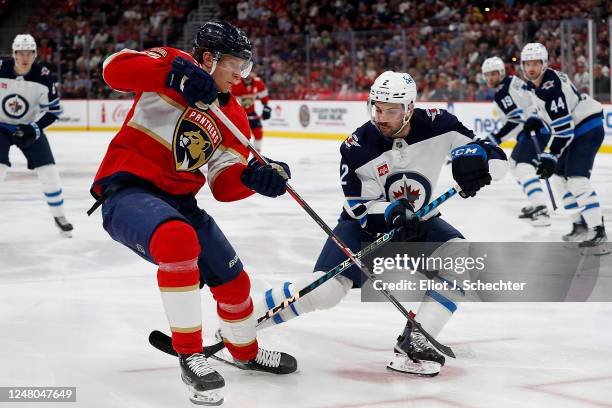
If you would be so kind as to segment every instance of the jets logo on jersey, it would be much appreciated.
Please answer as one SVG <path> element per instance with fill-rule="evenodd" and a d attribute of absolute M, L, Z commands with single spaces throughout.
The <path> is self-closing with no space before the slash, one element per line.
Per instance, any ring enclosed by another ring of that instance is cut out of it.
<path fill-rule="evenodd" d="M 353 134 L 347 138 L 344 142 L 347 148 L 350 148 L 351 146 L 360 147 L 362 146 L 358 143 L 358 139 L 356 135 L 357 134 Z"/>
<path fill-rule="evenodd" d="M 554 82 L 553 80 L 549 80 L 542 85 L 542 89 L 546 90 L 550 89 L 554 87 Z"/>
<path fill-rule="evenodd" d="M 16 94 L 10 94 L 2 99 L 2 108 L 4 113 L 9 117 L 15 119 L 19 119 L 25 116 L 28 111 L 29 107 L 27 100 L 20 95 Z"/>
<path fill-rule="evenodd" d="M 213 118 L 207 113 L 189 108 L 183 113 L 175 129 L 172 144 L 175 162 L 175 167 L 177 171 L 195 171 L 209 161 L 214 152 L 221 143 L 223 139 L 220 131 Z"/>
<path fill-rule="evenodd" d="M 431 183 L 426 177 L 419 173 L 410 171 L 406 171 L 393 174 L 387 177 L 385 184 L 385 189 L 387 201 L 392 202 L 402 198 L 407 198 L 412 204 L 416 211 L 429 202 L 432 190 Z"/>

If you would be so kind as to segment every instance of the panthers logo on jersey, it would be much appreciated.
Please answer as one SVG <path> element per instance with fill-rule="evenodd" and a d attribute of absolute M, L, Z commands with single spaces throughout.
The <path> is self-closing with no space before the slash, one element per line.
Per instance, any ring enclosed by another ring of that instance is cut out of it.
<path fill-rule="evenodd" d="M 175 167 L 177 171 L 194 171 L 208 162 L 217 148 L 221 143 L 223 139 L 220 130 L 212 117 L 207 113 L 194 109 L 188 108 L 183 114 L 178 123 L 175 130 L 172 144 L 175 162 Z"/>
<path fill-rule="evenodd" d="M 431 197 L 432 189 L 431 183 L 426 177 L 419 173 L 411 171 L 405 171 L 391 174 L 386 178 L 385 187 L 386 196 L 387 201 L 392 202 L 402 198 L 407 198 L 412 204 L 415 210 L 418 210 L 428 203 Z"/>
<path fill-rule="evenodd" d="M 25 116 L 29 108 L 29 104 L 25 98 L 20 95 L 16 94 L 10 94 L 2 99 L 2 108 L 4 113 L 9 117 L 15 119 L 19 119 Z"/>

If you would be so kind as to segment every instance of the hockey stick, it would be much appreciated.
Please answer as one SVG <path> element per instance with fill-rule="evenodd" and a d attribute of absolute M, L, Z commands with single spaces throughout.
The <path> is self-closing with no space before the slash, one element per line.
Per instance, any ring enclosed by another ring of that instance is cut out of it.
<path fill-rule="evenodd" d="M 530 133 L 530 137 L 534 146 L 535 151 L 538 156 L 541 154 L 541 150 L 539 146 L 539 143 L 537 139 L 535 131 L 532 130 Z M 553 207 L 553 210 L 557 210 L 557 207 L 551 187 L 549 180 L 546 177 L 545 181 L 550 199 Z"/>
<path fill-rule="evenodd" d="M 287 182 L 286 187 L 287 191 L 294 199 L 307 213 L 324 231 L 328 236 L 370 281 L 375 281 L 376 277 L 352 252 L 348 247 L 304 200 L 299 195 Z M 237 128 L 235 124 L 228 119 L 216 104 L 207 105 L 200 103 L 196 103 L 200 109 L 209 108 L 234 135 L 250 152 L 261 164 L 269 164 L 267 160 L 251 145 L 248 138 Z M 421 332 L 434 347 L 444 354 L 450 357 L 455 357 L 455 355 L 450 347 L 443 345 L 434 339 L 408 312 L 394 296 L 389 293 L 386 289 L 379 290 L 413 325 L 417 330 Z"/>
<path fill-rule="evenodd" d="M 304 200 L 299 195 L 287 182 L 286 187 L 287 191 L 294 199 L 323 230 L 328 236 L 370 281 L 375 281 L 376 277 L 352 252 L 348 247 Z M 253 155 L 261 164 L 269 164 L 267 160 L 250 144 L 249 140 L 225 115 L 215 103 L 208 106 L 199 103 L 200 108 L 208 107 L 234 135 Z M 383 294 L 427 339 L 434 347 L 444 354 L 450 357 L 455 357 L 455 355 L 450 347 L 443 345 L 434 339 L 408 312 L 394 296 L 385 289 L 380 290 Z"/>
<path fill-rule="evenodd" d="M 271 318 L 328 280 L 336 276 L 351 266 L 354 262 L 349 258 L 344 261 L 307 286 L 303 288 L 295 295 L 286 299 L 281 303 L 268 311 L 256 321 L 258 325 L 264 321 Z M 165 353 L 173 355 L 177 355 L 172 346 L 171 338 L 167 335 L 159 331 L 155 330 L 150 333 L 149 341 L 152 346 Z M 458 192 L 458 187 L 454 186 L 415 213 L 415 217 L 422 218 Z M 384 244 L 392 239 L 399 229 L 394 229 L 382 235 L 375 241 L 371 243 L 356 254 L 354 256 L 360 258 L 374 251 Z M 203 352 L 208 357 L 224 348 L 224 342 L 219 342 L 210 346 L 205 346 Z"/>

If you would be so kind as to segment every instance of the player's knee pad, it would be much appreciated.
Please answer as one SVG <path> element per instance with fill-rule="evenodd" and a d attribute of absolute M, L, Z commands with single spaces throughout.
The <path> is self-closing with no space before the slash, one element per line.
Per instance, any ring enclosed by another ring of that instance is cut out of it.
<path fill-rule="evenodd" d="M 6 176 L 9 167 L 6 165 L 2 163 L 0 163 L 0 182 L 2 182 Z"/>
<path fill-rule="evenodd" d="M 303 303 L 304 308 L 308 307 L 313 310 L 330 309 L 337 305 L 346 296 L 353 285 L 353 281 L 344 276 L 338 275 L 312 291 L 301 299 Z M 314 272 L 315 277 L 320 277 L 324 275 L 324 272 Z M 303 282 L 302 287 L 298 287 L 297 290 L 298 291 L 309 283 Z M 300 284 L 297 281 L 296 286 Z"/>
<path fill-rule="evenodd" d="M 39 180 L 43 186 L 44 191 L 48 193 L 59 190 L 60 188 L 60 181 L 58 172 L 56 166 L 53 164 L 41 166 L 36 168 L 35 171 Z"/>
<path fill-rule="evenodd" d="M 567 187 L 569 191 L 575 196 L 578 201 L 582 195 L 592 192 L 593 190 L 591 183 L 589 179 L 585 177 L 569 177 L 567 180 Z"/>
<path fill-rule="evenodd" d="M 582 211 L 590 210 L 594 211 L 599 210 L 600 204 L 596 192 L 595 192 L 589 179 L 585 177 L 569 177 L 567 181 L 568 189 L 574 197 L 578 206 L 583 207 Z M 598 222 L 599 220 L 600 214 L 595 214 L 595 218 L 591 219 L 589 223 Z M 583 212 L 583 216 L 588 217 Z"/>
<path fill-rule="evenodd" d="M 162 264 L 167 264 L 183 262 L 196 262 L 200 252 L 200 245 L 194 228 L 186 222 L 178 220 L 171 220 L 163 223 L 155 230 L 150 240 L 149 249 L 154 261 L 162 266 Z"/>

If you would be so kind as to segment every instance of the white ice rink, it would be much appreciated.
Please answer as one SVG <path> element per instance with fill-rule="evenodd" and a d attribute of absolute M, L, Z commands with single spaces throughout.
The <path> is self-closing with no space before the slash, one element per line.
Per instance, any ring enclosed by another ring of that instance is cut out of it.
<path fill-rule="evenodd" d="M 176 359 L 151 348 L 146 339 L 152 329 L 168 330 L 156 282 L 156 268 L 114 241 L 102 230 L 100 210 L 88 218 L 85 212 L 94 202 L 87 191 L 112 134 L 51 132 L 49 136 L 62 175 L 67 215 L 76 228 L 72 239 L 61 238 L 56 230 L 34 174 L 28 171 L 19 150 L 11 151 L 13 166 L 0 189 L 0 386 L 77 386 L 77 402 L 49 406 L 84 407 L 191 407 Z M 564 303 L 462 304 L 439 338 L 457 352 L 436 378 L 417 378 L 389 371 L 385 367 L 396 338 L 403 328 L 404 319 L 390 304 L 361 304 L 358 290 L 353 292 L 335 309 L 304 316 L 284 325 L 260 332 L 260 344 L 268 348 L 289 352 L 299 360 L 299 372 L 284 377 L 243 371 L 213 362 L 226 380 L 224 407 L 302 407 L 306 408 L 415 407 L 612 407 L 612 303 Z M 200 205 L 213 215 L 239 253 L 252 280 L 254 293 L 310 272 L 326 236 L 288 195 L 276 200 L 258 196 L 234 203 L 217 203 L 207 187 L 198 196 Z M 553 227 L 536 229 L 515 219 L 524 197 L 510 175 L 470 200 L 452 198 L 442 209 L 444 217 L 473 241 L 556 241 L 571 227 L 566 215 L 553 215 Z M 264 144 L 265 155 L 290 163 L 293 175 L 292 185 L 332 227 L 341 208 L 342 196 L 338 180 L 339 141 L 267 139 Z M 612 217 L 612 154 L 597 157 L 593 178 L 607 219 Z M 215 310 L 209 291 L 202 291 L 206 344 L 217 327 Z M 438 193 L 451 185 L 450 169 L 444 168 Z M 40 403 L 0 403 L 0 407 L 48 406 Z"/>

